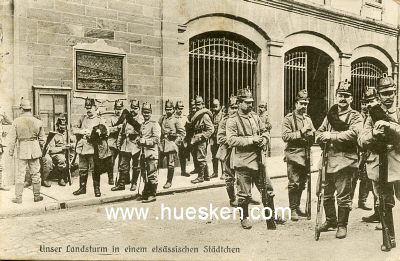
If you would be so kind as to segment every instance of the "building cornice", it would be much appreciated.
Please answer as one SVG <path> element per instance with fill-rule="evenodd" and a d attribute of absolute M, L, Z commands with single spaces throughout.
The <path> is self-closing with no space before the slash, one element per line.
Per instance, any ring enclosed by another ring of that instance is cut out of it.
<path fill-rule="evenodd" d="M 345 11 L 341 12 L 336 10 L 329 9 L 325 7 L 321 7 L 292 0 L 243 0 L 245 1 L 266 6 L 283 10 L 299 14 L 306 16 L 311 16 L 320 19 L 353 27 L 378 33 L 392 36 L 396 36 L 400 33 L 397 27 L 383 22 L 360 17 L 346 12 Z"/>

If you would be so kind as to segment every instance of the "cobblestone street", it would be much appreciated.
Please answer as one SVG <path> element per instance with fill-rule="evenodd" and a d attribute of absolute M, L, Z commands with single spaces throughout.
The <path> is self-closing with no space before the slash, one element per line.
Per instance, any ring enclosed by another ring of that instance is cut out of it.
<path fill-rule="evenodd" d="M 279 226 L 277 231 L 267 231 L 265 223 L 256 220 L 252 230 L 242 230 L 238 220 L 191 220 L 165 221 L 157 220 L 161 204 L 171 207 L 208 207 L 211 202 L 215 208 L 227 206 L 227 196 L 224 187 L 158 197 L 157 201 L 146 206 L 136 201 L 127 201 L 110 204 L 50 212 L 39 215 L 1 219 L 1 259 L 19 258 L 56 259 L 174 259 L 184 260 L 191 259 L 238 260 L 382 260 L 400 260 L 400 248 L 395 249 L 388 253 L 380 252 L 381 232 L 374 230 L 375 224 L 368 224 L 360 222 L 362 216 L 372 213 L 355 208 L 350 215 L 348 238 L 342 240 L 335 239 L 335 232 L 323 233 L 319 242 L 315 242 L 313 237 L 315 218 L 309 221 L 302 219 L 298 222 L 289 222 L 284 226 Z M 150 207 L 148 220 L 111 221 L 107 219 L 106 207 L 130 207 Z M 287 198 L 286 179 L 275 179 L 274 184 L 277 195 L 275 204 L 279 207 L 287 207 Z M 198 247 L 198 253 L 157 253 L 155 247 Z M 232 252 L 239 247 L 239 253 L 204 253 L 205 246 L 228 246 Z M 97 248 L 97 253 L 66 252 L 82 246 Z M 395 211 L 396 234 L 399 234 L 399 211 Z M 50 247 L 59 252 L 42 252 Z M 114 247 L 119 247 L 119 252 L 113 252 Z M 315 202 L 313 202 L 313 214 L 315 214 Z M 325 255 L 329 250 L 330 255 L 328 259 Z M 303 207 L 305 202 L 305 197 L 303 197 Z M 370 194 L 369 205 L 372 198 Z"/>

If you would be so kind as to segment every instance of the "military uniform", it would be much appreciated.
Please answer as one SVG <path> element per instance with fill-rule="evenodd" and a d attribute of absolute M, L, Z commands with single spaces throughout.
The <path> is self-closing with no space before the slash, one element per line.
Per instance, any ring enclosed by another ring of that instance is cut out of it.
<path fill-rule="evenodd" d="M 216 156 L 219 146 L 217 139 L 218 126 L 224 115 L 223 111 L 221 107 L 218 99 L 214 99 L 213 104 L 212 113 L 212 121 L 214 125 L 214 132 L 211 137 L 209 141 L 210 141 L 210 147 L 212 156 L 213 172 L 211 178 L 215 178 L 218 177 L 218 169 L 219 161 L 217 157 Z"/>
<path fill-rule="evenodd" d="M 322 124 L 316 132 L 316 140 L 321 143 L 324 142 L 325 135 L 330 135 L 327 148 L 328 161 L 327 165 L 326 184 L 324 198 L 324 206 L 326 217 L 326 221 L 321 231 L 327 231 L 329 227 L 338 228 L 336 235 L 337 239 L 346 237 L 347 231 L 347 225 L 352 203 L 351 192 L 352 194 L 352 179 L 358 167 L 357 142 L 357 136 L 362 127 L 363 120 L 361 114 L 349 106 L 344 112 L 339 112 L 338 104 L 334 104 L 330 109 Z M 336 91 L 337 95 L 347 95 L 351 98 L 350 83 L 346 81 L 339 83 L 339 87 Z M 338 207 L 338 217 L 336 216 L 335 201 L 335 190 L 336 192 L 336 199 Z"/>
<path fill-rule="evenodd" d="M 208 140 L 214 132 L 214 126 L 211 119 L 212 115 L 210 111 L 205 108 L 201 109 L 197 110 L 191 119 L 189 124 L 193 130 L 194 134 L 190 141 L 191 146 L 195 165 L 195 168 L 198 172 L 198 177 L 190 182 L 194 183 L 194 184 L 203 182 L 204 180 L 208 181 L 209 179 L 207 161 L 207 146 Z M 198 96 L 196 99 L 196 105 L 204 105 L 203 98 Z"/>
<path fill-rule="evenodd" d="M 293 221 L 298 221 L 298 216 L 306 216 L 300 209 L 301 196 L 306 185 L 307 179 L 310 169 L 307 169 L 306 162 L 306 150 L 311 151 L 310 148 L 314 141 L 314 137 L 315 129 L 310 116 L 304 113 L 298 113 L 303 108 L 299 106 L 299 109 L 287 114 L 284 118 L 282 128 L 282 138 L 285 143 L 286 141 L 285 153 L 285 157 L 287 164 L 288 185 L 289 203 L 291 210 L 291 216 Z M 302 102 L 308 103 L 308 94 L 306 90 L 301 90 L 296 97 L 296 104 Z M 303 132 L 304 129 L 308 129 L 304 132 Z M 311 159 L 311 153 L 309 156 Z"/>
<path fill-rule="evenodd" d="M 29 100 L 23 99 L 21 101 L 21 107 L 23 111 L 20 116 L 13 121 L 13 125 L 10 133 L 11 135 L 9 152 L 10 156 L 14 156 L 15 147 L 17 144 L 18 152 L 17 150 L 18 160 L 18 171 L 15 178 L 15 194 L 16 198 L 12 200 L 15 203 L 22 203 L 22 196 L 24 185 L 24 180 L 27 166 L 32 179 L 34 199 L 35 202 L 43 200 L 43 198 L 40 194 L 41 181 L 40 172 L 40 163 L 39 159 L 42 155 L 42 151 L 45 141 L 45 137 L 44 130 L 42 126 L 42 122 L 34 117 L 31 112 L 32 107 L 31 106 Z"/>
<path fill-rule="evenodd" d="M 188 122 L 188 117 L 184 115 L 181 113 L 180 115 L 175 111 L 174 117 L 181 123 L 179 124 L 185 128 L 185 136 L 181 138 L 183 139 L 181 140 L 183 141 L 178 144 L 178 155 L 180 163 L 181 173 L 182 176 L 189 176 L 191 175 L 186 172 L 186 164 L 187 154 L 190 153 L 187 148 L 187 144 L 185 141 L 186 135 L 186 125 Z M 184 106 L 182 101 L 177 101 L 175 106 L 175 110 L 179 109 L 183 111 Z"/>
<path fill-rule="evenodd" d="M 265 102 L 260 102 L 259 106 L 257 107 L 261 108 L 265 108 L 265 110 L 261 113 L 259 113 L 259 115 L 260 119 L 264 122 L 266 130 L 270 133 L 272 128 L 272 124 L 271 124 L 269 115 L 267 111 L 267 103 Z M 271 142 L 269 142 L 267 147 L 268 153 L 268 157 L 271 157 L 272 150 L 271 146 Z"/>
<path fill-rule="evenodd" d="M 144 157 L 144 165 L 141 161 L 141 172 L 142 177 L 145 182 L 142 195 L 142 202 L 145 203 L 151 202 L 156 200 L 156 196 L 158 183 L 157 173 L 158 157 L 158 146 L 160 142 L 161 130 L 160 125 L 155 121 L 151 120 L 149 115 L 149 118 L 145 120 L 141 126 L 140 133 L 140 138 L 138 142 L 141 149 L 141 159 L 142 161 Z M 142 106 L 142 114 L 146 113 L 150 114 L 152 110 L 150 104 L 146 102 Z"/>
<path fill-rule="evenodd" d="M 172 114 L 169 116 L 166 114 L 160 117 L 159 124 L 161 127 L 161 138 L 159 146 L 160 154 L 160 162 L 165 156 L 167 159 L 167 179 L 166 183 L 163 188 L 166 189 L 171 187 L 174 174 L 175 162 L 176 156 L 179 150 L 178 145 L 182 143 L 182 141 L 185 136 L 185 130 L 180 121 Z M 173 104 L 171 101 L 167 100 L 165 104 L 165 108 L 168 109 L 173 110 Z"/>
<path fill-rule="evenodd" d="M 10 190 L 4 186 L 3 183 L 3 161 L 2 159 L 4 151 L 5 143 L 4 145 L 3 138 L 8 134 L 4 131 L 3 126 L 4 125 L 11 125 L 12 123 L 9 119 L 5 114 L 0 114 L 0 191 L 3 190 Z"/>

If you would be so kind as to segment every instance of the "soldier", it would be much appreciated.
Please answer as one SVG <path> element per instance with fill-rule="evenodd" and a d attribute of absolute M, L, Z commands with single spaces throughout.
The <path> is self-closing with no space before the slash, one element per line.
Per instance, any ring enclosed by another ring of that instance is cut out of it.
<path fill-rule="evenodd" d="M 125 184 L 131 183 L 130 191 L 135 191 L 137 187 L 137 182 L 139 175 L 140 171 L 139 162 L 140 148 L 137 143 L 138 139 L 139 139 L 140 129 L 136 129 L 131 125 L 125 121 L 122 126 L 117 139 L 117 147 L 120 151 L 119 158 L 120 156 L 118 169 L 119 173 L 119 178 L 115 187 L 111 188 L 112 191 L 125 190 Z M 140 108 L 138 100 L 134 99 L 130 102 L 131 113 L 133 117 L 139 124 L 143 124 L 143 119 L 141 115 L 139 115 Z M 131 160 L 132 162 L 132 179 L 130 183 L 130 176 Z"/>
<path fill-rule="evenodd" d="M 258 110 L 259 116 L 264 123 L 269 134 L 272 128 L 267 110 L 267 102 L 263 101 L 262 100 L 258 106 Z M 271 157 L 271 142 L 269 142 L 268 145 L 267 149 L 268 151 L 268 157 Z"/>
<path fill-rule="evenodd" d="M 190 130 L 191 127 L 190 122 L 197 109 L 195 105 L 195 99 L 191 99 L 190 102 L 188 120 L 188 122 L 185 127 L 186 131 L 186 136 L 183 142 L 187 144 L 187 150 L 192 156 L 194 168 L 193 171 L 190 172 L 190 175 L 197 174 L 198 172 L 196 168 L 197 164 L 195 156 L 194 156 L 192 148 L 190 144 L 191 139 L 193 135 Z M 188 157 L 189 159 L 189 154 Z"/>
<path fill-rule="evenodd" d="M 44 199 L 40 194 L 41 183 L 40 170 L 40 162 L 39 160 L 42 155 L 42 151 L 45 141 L 45 136 L 41 121 L 33 117 L 31 104 L 29 100 L 22 98 L 20 106 L 21 111 L 21 115 L 13 121 L 13 125 L 11 131 L 11 137 L 10 142 L 9 155 L 13 157 L 16 144 L 18 149 L 17 156 L 18 154 L 18 171 L 15 178 L 15 199 L 11 199 L 13 203 L 22 203 L 22 195 L 24 187 L 24 180 L 27 167 L 32 179 L 32 183 L 34 199 L 34 202 L 42 201 Z"/>
<path fill-rule="evenodd" d="M 3 129 L 3 125 L 11 125 L 12 123 L 6 115 L 4 111 L 1 110 L 1 104 L 0 107 L 0 191 L 9 191 L 9 188 L 5 187 L 3 183 L 3 162 L 2 158 L 4 150 L 5 145 L 4 144 L 2 138 L 4 138 L 7 136 L 7 132 Z"/>
<path fill-rule="evenodd" d="M 210 140 L 212 158 L 213 170 L 213 174 L 209 177 L 212 178 L 217 178 L 218 176 L 219 161 L 216 157 L 217 152 L 219 146 L 217 140 L 217 135 L 218 127 L 219 123 L 224 115 L 223 113 L 223 109 L 221 108 L 220 103 L 218 99 L 214 99 L 212 103 L 211 112 L 212 110 L 212 121 L 214 125 L 214 132 L 211 137 Z"/>
<path fill-rule="evenodd" d="M 400 109 L 396 107 L 394 100 L 396 96 L 396 86 L 392 78 L 384 74 L 382 78 L 378 80 L 378 90 L 371 89 L 367 91 L 365 95 L 368 102 L 370 113 L 358 140 L 361 147 L 370 150 L 371 154 L 367 163 L 367 176 L 372 179 L 373 187 L 373 192 L 375 196 L 382 194 L 385 204 L 386 211 L 384 217 L 389 233 L 392 248 L 396 247 L 392 208 L 395 206 L 394 193 L 399 201 L 400 199 L 400 176 L 399 172 L 400 150 L 400 146 L 397 141 L 400 134 Z M 379 179 L 379 168 L 386 168 L 387 176 L 387 180 L 382 188 Z M 381 110 L 383 115 L 380 116 L 385 119 L 378 119 L 375 123 L 372 119 L 372 109 L 376 108 Z M 387 159 L 380 159 L 378 148 L 382 146 L 382 143 L 387 151 Z M 382 251 L 389 251 L 384 244 L 380 247 Z M 386 160 L 387 164 L 379 165 Z"/>
<path fill-rule="evenodd" d="M 89 140 L 91 133 L 94 127 L 100 124 L 104 124 L 104 122 L 97 114 L 95 110 L 95 100 L 93 99 L 86 98 L 85 101 L 86 114 L 81 117 L 78 122 L 74 127 L 73 132 L 76 136 L 78 142 L 75 153 L 79 154 L 79 189 L 73 192 L 73 196 L 74 195 L 86 194 L 86 188 L 88 176 L 92 174 L 93 185 L 96 198 L 101 196 L 100 189 L 100 176 L 95 174 L 94 173 L 94 149 L 93 144 L 90 143 Z"/>
<path fill-rule="evenodd" d="M 269 141 L 269 135 L 265 128 L 264 124 L 256 113 L 252 111 L 254 101 L 250 89 L 240 89 L 238 92 L 238 111 L 229 116 L 226 123 L 226 137 L 228 146 L 232 148 L 230 163 L 233 165 L 229 166 L 234 170 L 237 177 L 237 190 L 238 204 L 242 209 L 241 224 L 244 229 L 250 229 L 252 226 L 248 218 L 249 209 L 248 207 L 251 196 L 251 186 L 254 181 L 259 191 L 263 190 L 262 186 L 266 186 L 268 197 L 272 199 L 274 195 L 272 185 L 267 177 L 266 184 L 260 184 L 260 176 L 259 159 L 261 150 Z"/>
<path fill-rule="evenodd" d="M 145 102 L 142 106 L 142 113 L 144 121 L 141 127 L 140 134 L 140 139 L 138 140 L 138 144 L 141 149 L 140 161 L 141 169 L 141 173 L 142 177 L 145 182 L 142 194 L 142 202 L 145 203 L 156 201 L 156 197 L 158 182 L 157 175 L 158 171 L 157 167 L 158 155 L 158 145 L 160 141 L 161 131 L 159 124 L 155 121 L 151 120 L 151 115 L 152 111 L 151 104 Z"/>
<path fill-rule="evenodd" d="M 108 122 L 109 135 L 108 140 L 108 144 L 111 150 L 112 156 L 112 167 L 110 167 L 108 174 L 108 181 L 109 185 L 114 185 L 114 179 L 113 174 L 115 163 L 115 161 L 117 157 L 119 152 L 117 148 L 117 143 L 118 135 L 122 126 L 122 125 L 115 126 L 117 125 L 115 125 L 121 115 L 121 111 L 122 111 L 124 105 L 122 100 L 116 100 L 114 104 L 114 114 L 111 118 L 109 124 Z"/>
<path fill-rule="evenodd" d="M 295 100 L 295 110 L 285 116 L 282 128 L 282 140 L 287 143 L 285 150 L 285 158 L 287 163 L 288 185 L 289 204 L 291 211 L 291 221 L 298 221 L 300 216 L 304 217 L 307 215 L 300 208 L 301 196 L 307 181 L 308 170 L 306 168 L 306 150 L 311 146 L 314 141 L 314 137 L 315 129 L 310 116 L 306 114 L 309 101 L 307 90 L 299 91 Z"/>
<path fill-rule="evenodd" d="M 160 162 L 165 156 L 167 159 L 167 179 L 166 183 L 162 188 L 167 189 L 171 187 L 174 174 L 175 162 L 176 157 L 178 150 L 178 146 L 182 141 L 185 136 L 185 130 L 178 119 L 174 117 L 173 105 L 172 101 L 168 100 L 165 103 L 165 115 L 161 116 L 159 123 L 161 127 L 161 138 L 159 146 L 160 154 Z"/>
<path fill-rule="evenodd" d="M 177 118 L 180 123 L 185 129 L 185 136 L 184 136 L 182 141 L 179 143 L 178 148 L 178 155 L 180 163 L 181 171 L 181 176 L 189 177 L 191 175 L 190 174 L 186 172 L 186 164 L 187 154 L 191 152 L 187 149 L 186 134 L 186 125 L 188 122 L 188 117 L 182 114 L 184 107 L 184 105 L 182 101 L 177 101 L 175 107 L 175 115 L 174 113 L 175 118 Z"/>
<path fill-rule="evenodd" d="M 324 206 L 326 217 L 326 221 L 321 227 L 320 232 L 326 232 L 331 228 L 337 228 L 336 237 L 340 239 L 345 238 L 347 234 L 347 225 L 352 203 L 351 194 L 352 190 L 351 186 L 352 182 L 352 178 L 357 170 L 358 161 L 357 148 L 357 136 L 362 127 L 362 117 L 360 113 L 350 107 L 350 105 L 353 100 L 351 89 L 351 84 L 347 80 L 340 82 L 336 92 L 336 99 L 337 103 L 330 108 L 322 124 L 316 133 L 316 141 L 322 143 L 327 143 L 328 153 L 328 164 L 326 178 L 326 184 L 324 198 Z M 338 216 L 336 216 L 335 201 L 334 191 L 336 191 L 336 199 L 338 207 Z"/>
<path fill-rule="evenodd" d="M 196 111 L 193 116 L 190 120 L 190 125 L 192 129 L 194 134 L 190 142 L 192 148 L 193 158 L 195 164 L 195 168 L 198 172 L 198 177 L 190 182 L 194 184 L 199 183 L 211 180 L 208 174 L 207 157 L 207 142 L 210 137 L 214 131 L 214 127 L 211 119 L 212 117 L 212 113 L 208 109 L 204 108 L 204 101 L 201 96 L 197 96 L 195 100 L 195 107 Z"/>

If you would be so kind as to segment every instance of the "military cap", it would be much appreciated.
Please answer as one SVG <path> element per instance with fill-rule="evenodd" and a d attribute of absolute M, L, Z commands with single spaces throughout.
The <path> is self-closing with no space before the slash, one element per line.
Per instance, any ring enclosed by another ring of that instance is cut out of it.
<path fill-rule="evenodd" d="M 203 98 L 200 96 L 196 96 L 195 100 L 195 104 L 203 104 L 204 102 Z"/>
<path fill-rule="evenodd" d="M 142 112 L 145 111 L 149 111 L 150 113 L 152 112 L 152 108 L 150 103 L 148 102 L 144 102 L 142 105 Z"/>
<path fill-rule="evenodd" d="M 265 101 L 261 101 L 258 106 L 258 107 L 265 108 L 267 107 L 267 102 Z"/>
<path fill-rule="evenodd" d="M 114 104 L 114 109 L 122 109 L 124 105 L 123 106 L 123 101 L 118 99 L 117 99 Z"/>
<path fill-rule="evenodd" d="M 88 96 L 85 100 L 85 105 L 84 103 L 85 108 L 93 108 L 91 107 L 95 106 L 95 100 L 91 98 L 88 98 Z"/>
<path fill-rule="evenodd" d="M 219 106 L 220 104 L 219 100 L 217 99 L 213 99 L 212 106 L 215 107 Z"/>
<path fill-rule="evenodd" d="M 351 88 L 351 82 L 349 82 L 346 78 L 344 81 L 340 81 L 337 89 L 336 90 L 336 94 L 340 93 L 349 94 L 347 95 L 352 95 Z"/>
<path fill-rule="evenodd" d="M 251 91 L 249 88 L 242 88 L 244 89 L 239 89 L 238 92 L 238 99 L 242 100 L 243 101 L 252 101 L 250 102 L 254 101 Z"/>
<path fill-rule="evenodd" d="M 67 124 L 67 120 L 64 115 L 62 115 L 58 117 L 56 123 L 57 126 L 65 126 Z"/>
<path fill-rule="evenodd" d="M 229 99 L 229 105 L 230 107 L 235 106 L 237 106 L 237 97 L 235 96 L 231 96 Z"/>
<path fill-rule="evenodd" d="M 384 73 L 380 79 L 379 78 L 378 85 L 378 92 L 387 91 L 395 91 L 396 89 L 396 85 L 394 82 L 393 78 L 385 73 Z"/>
<path fill-rule="evenodd" d="M 364 92 L 363 99 L 362 99 L 364 103 L 365 103 L 378 97 L 377 94 L 377 89 L 374 87 L 372 87 L 366 86 Z"/>
<path fill-rule="evenodd" d="M 195 99 L 191 99 L 190 102 L 190 106 L 192 106 L 192 108 L 195 104 Z"/>
<path fill-rule="evenodd" d="M 297 94 L 296 97 L 295 101 L 296 99 L 296 103 L 298 101 L 309 101 L 308 92 L 306 89 L 302 89 L 304 90 L 300 90 Z"/>
<path fill-rule="evenodd" d="M 25 100 L 22 96 L 20 103 L 20 107 L 23 109 L 27 110 L 32 109 L 31 103 L 30 100 L 26 99 Z"/>
<path fill-rule="evenodd" d="M 131 109 L 140 108 L 140 105 L 138 100 L 136 99 L 132 99 L 130 102 L 130 107 Z"/>
<path fill-rule="evenodd" d="M 170 100 L 166 100 L 165 103 L 165 107 L 164 105 L 165 109 L 173 109 L 174 105 L 173 107 L 173 102 Z"/>
<path fill-rule="evenodd" d="M 176 110 L 178 108 L 183 109 L 184 108 L 184 104 L 183 101 L 180 100 L 176 102 L 175 106 Z"/>

